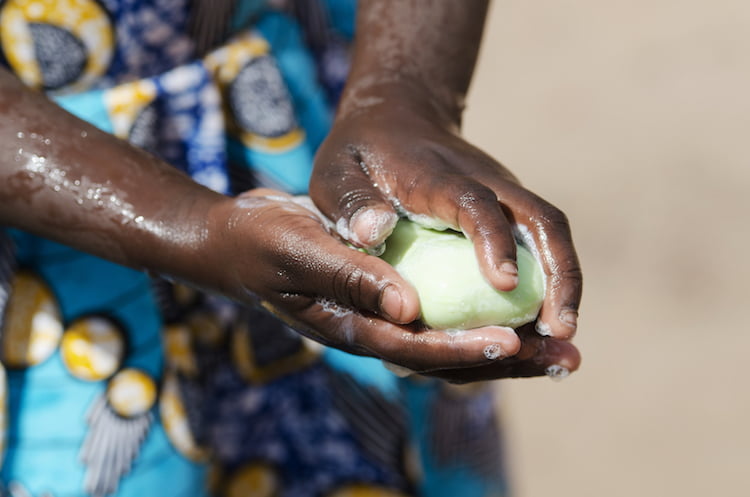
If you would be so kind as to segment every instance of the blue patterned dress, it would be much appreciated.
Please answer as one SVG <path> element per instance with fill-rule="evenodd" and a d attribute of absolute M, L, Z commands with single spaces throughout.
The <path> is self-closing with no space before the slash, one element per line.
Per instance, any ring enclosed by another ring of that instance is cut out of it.
<path fill-rule="evenodd" d="M 506 494 L 493 392 L 487 387 L 456 388 L 428 379 L 395 377 L 377 361 L 314 345 L 262 309 L 250 309 L 123 267 L 21 231 L 0 230 L 0 427 L 3 435 L 0 495 L 19 497 L 121 497 L 274 496 L 279 497 L 496 496 Z M 306 191 L 314 152 L 330 126 L 332 110 L 344 81 L 355 6 L 352 0 L 290 0 L 283 11 L 266 7 L 262 1 L 236 1 L 224 27 L 232 34 L 220 44 L 199 48 L 192 27 L 210 12 L 187 0 L 0 0 L 0 61 L 30 86 L 45 90 L 62 107 L 102 129 L 162 157 L 203 185 L 229 195 L 260 185 L 300 194 Z"/>

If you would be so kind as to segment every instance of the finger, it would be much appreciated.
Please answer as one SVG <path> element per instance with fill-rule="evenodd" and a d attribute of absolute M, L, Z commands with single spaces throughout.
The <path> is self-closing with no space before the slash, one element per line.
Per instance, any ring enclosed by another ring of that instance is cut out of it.
<path fill-rule="evenodd" d="M 406 186 L 400 185 L 396 187 L 397 195 L 405 209 L 418 217 L 424 216 L 442 221 L 446 226 L 461 230 L 473 244 L 481 272 L 488 282 L 495 288 L 502 291 L 510 291 L 518 285 L 518 269 L 516 261 L 516 245 L 511 226 L 493 191 L 470 178 L 465 176 L 432 174 L 415 178 Z"/>
<path fill-rule="evenodd" d="M 578 311 L 582 293 L 582 273 L 573 242 L 568 221 L 564 213 L 550 204 L 533 194 L 524 190 L 521 197 L 509 203 L 519 224 L 526 227 L 532 238 L 529 242 L 537 249 L 538 255 L 546 276 L 546 296 L 537 321 L 537 331 L 542 335 L 563 339 L 568 339 L 576 334 Z"/>
<path fill-rule="evenodd" d="M 369 174 L 369 167 L 377 167 L 364 159 L 358 152 L 353 151 L 339 162 L 323 163 L 324 158 L 317 161 L 310 184 L 310 194 L 321 211 L 334 222 L 339 235 L 357 247 L 372 248 L 382 244 L 395 226 L 398 216 L 391 203 L 378 188 Z"/>
<path fill-rule="evenodd" d="M 564 214 L 552 205 L 520 186 L 515 178 L 502 166 L 479 150 L 474 148 L 474 159 L 473 164 L 481 166 L 474 171 L 473 177 L 493 190 L 514 224 L 525 226 L 531 235 L 530 246 L 537 248 L 539 257 L 547 277 L 546 296 L 537 324 L 539 333 L 563 339 L 571 338 L 576 333 L 578 312 L 582 291 L 582 274 L 573 243 L 568 222 Z M 455 162 L 460 158 L 450 148 L 445 153 Z"/>
<path fill-rule="evenodd" d="M 319 341 L 356 354 L 380 358 L 391 363 L 419 372 L 424 372 L 440 369 L 462 368 L 493 363 L 518 352 L 521 345 L 520 339 L 511 328 L 493 326 L 461 332 L 452 332 L 419 329 L 416 325 L 407 326 L 399 325 L 330 302 L 312 301 L 304 308 L 294 313 L 295 319 Z"/>
<path fill-rule="evenodd" d="M 524 337 L 521 349 L 517 355 L 491 364 L 468 368 L 449 370 L 433 371 L 426 374 L 430 376 L 441 378 L 454 383 L 464 383 L 476 381 L 483 381 L 507 378 L 547 376 L 557 380 L 563 379 L 580 367 L 581 359 L 580 353 L 574 345 L 565 341 L 537 336 L 528 338 Z"/>

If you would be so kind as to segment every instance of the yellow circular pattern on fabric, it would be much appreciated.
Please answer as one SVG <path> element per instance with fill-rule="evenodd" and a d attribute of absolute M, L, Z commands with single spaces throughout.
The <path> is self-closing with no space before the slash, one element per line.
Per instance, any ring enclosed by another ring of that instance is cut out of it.
<path fill-rule="evenodd" d="M 251 338 L 251 332 L 248 328 L 246 323 L 240 323 L 234 328 L 231 339 L 230 356 L 237 370 L 246 381 L 253 383 L 264 383 L 302 369 L 313 363 L 320 355 L 320 349 L 310 340 L 303 340 L 301 348 L 295 353 L 280 358 L 263 366 L 259 366 L 255 359 L 253 344 Z"/>
<path fill-rule="evenodd" d="M 231 43 L 209 54 L 204 60 L 205 65 L 212 73 L 216 81 L 224 93 L 246 65 L 252 60 L 270 53 L 270 44 L 263 38 L 253 33 L 247 33 L 238 37 Z M 224 112 L 229 118 L 227 125 L 230 133 L 238 137 L 244 145 L 266 152 L 279 153 L 290 150 L 299 145 L 305 140 L 305 132 L 298 127 L 279 137 L 263 137 L 241 129 L 234 120 L 232 111 L 225 107 Z M 225 106 L 228 100 L 224 99 Z"/>
<path fill-rule="evenodd" d="M 111 89 L 104 94 L 104 102 L 108 110 L 108 112 L 115 136 L 123 139 L 127 139 L 133 124 L 141 111 L 156 98 L 158 91 L 155 83 L 151 80 L 140 80 L 134 82 L 120 85 Z"/>
<path fill-rule="evenodd" d="M 179 452 L 192 461 L 199 462 L 207 460 L 208 452 L 197 444 L 190 429 L 186 411 L 180 392 L 177 375 L 173 372 L 166 374 L 159 399 L 162 424 L 171 443 Z"/>
<path fill-rule="evenodd" d="M 121 416 L 126 417 L 134 417 L 146 413 L 155 404 L 157 391 L 156 385 L 153 379 L 143 372 L 134 368 L 129 368 L 121 371 L 114 376 L 110 381 L 107 392 L 107 398 L 112 409 Z"/>
<path fill-rule="evenodd" d="M 15 275 L 11 284 L 10 297 L 6 308 L 2 336 L 2 360 L 5 365 L 12 368 L 22 368 L 36 365 L 50 357 L 58 347 L 63 331 L 61 316 L 58 305 L 53 294 L 41 278 L 29 272 L 20 272 Z"/>
<path fill-rule="evenodd" d="M 63 363 L 70 373 L 77 378 L 89 381 L 99 381 L 107 378 L 116 372 L 122 364 L 125 348 L 124 338 L 121 331 L 115 324 L 108 320 L 100 317 L 88 317 L 76 321 L 68 328 L 63 336 L 60 348 Z"/>
<path fill-rule="evenodd" d="M 239 469 L 233 474 L 228 483 L 224 497 L 276 497 L 279 492 L 279 486 L 278 479 L 275 472 L 268 466 L 257 464 L 252 464 Z"/>
<path fill-rule="evenodd" d="M 224 340 L 226 335 L 224 327 L 217 316 L 208 312 L 203 312 L 199 311 L 191 314 L 185 319 L 185 323 L 190 329 L 193 337 L 198 344 L 215 347 L 221 344 Z"/>
<path fill-rule="evenodd" d="M 198 366 L 193 353 L 192 343 L 191 330 L 187 325 L 178 323 L 165 326 L 163 333 L 163 340 L 166 359 L 168 364 L 177 371 L 188 376 L 195 376 L 198 372 Z"/>
<path fill-rule="evenodd" d="M 296 128 L 287 133 L 278 137 L 264 137 L 245 131 L 239 131 L 241 141 L 246 146 L 267 152 L 281 153 L 289 150 L 297 146 L 305 140 L 305 132 L 301 128 Z"/>
<path fill-rule="evenodd" d="M 353 485 L 342 488 L 329 495 L 329 497 L 407 497 L 406 495 L 394 490 L 363 484 L 356 484 L 358 485 Z"/>
<path fill-rule="evenodd" d="M 270 46 L 265 39 L 251 33 L 245 33 L 236 38 L 233 42 L 207 55 L 204 61 L 205 65 L 213 74 L 216 81 L 222 88 L 231 83 L 237 76 L 242 68 L 251 60 L 260 56 L 267 55 L 270 51 Z"/>
<path fill-rule="evenodd" d="M 29 27 L 29 23 L 38 23 L 47 24 L 61 28 L 71 33 L 86 47 L 88 58 L 82 76 L 65 90 L 76 91 L 84 90 L 105 73 L 112 59 L 115 43 L 115 35 L 107 12 L 94 0 L 7 0 L 0 11 L 0 41 L 9 64 L 16 74 L 29 86 L 39 88 L 43 83 L 42 74 L 35 57 L 34 43 Z"/>

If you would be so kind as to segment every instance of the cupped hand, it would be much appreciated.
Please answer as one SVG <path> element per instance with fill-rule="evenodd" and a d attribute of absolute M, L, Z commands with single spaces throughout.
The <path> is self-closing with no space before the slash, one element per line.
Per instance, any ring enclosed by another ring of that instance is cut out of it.
<path fill-rule="evenodd" d="M 560 339 L 569 339 L 576 332 L 578 311 L 582 288 L 582 278 L 567 219 L 561 211 L 521 186 L 515 177 L 499 163 L 460 137 L 455 128 L 421 102 L 418 95 L 394 98 L 371 98 L 360 105 L 344 105 L 331 132 L 317 154 L 310 189 L 311 197 L 324 214 L 334 222 L 340 235 L 357 247 L 371 248 L 383 243 L 394 227 L 399 215 L 406 215 L 419 220 L 462 231 L 473 242 L 483 275 L 497 290 L 512 290 L 518 282 L 515 254 L 514 228 L 518 227 L 532 237 L 547 278 L 546 295 L 536 326 L 538 333 Z M 404 306 L 413 309 L 412 294 L 405 294 Z"/>

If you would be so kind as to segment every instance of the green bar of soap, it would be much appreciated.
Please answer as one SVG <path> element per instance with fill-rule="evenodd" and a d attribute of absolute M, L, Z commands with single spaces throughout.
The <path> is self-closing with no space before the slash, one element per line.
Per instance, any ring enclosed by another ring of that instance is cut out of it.
<path fill-rule="evenodd" d="M 420 298 L 423 322 L 433 329 L 467 329 L 490 325 L 506 326 L 515 328 L 532 321 L 536 318 L 544 298 L 545 290 L 544 275 L 539 263 L 529 250 L 521 245 L 517 246 L 517 258 L 519 273 L 519 284 L 516 289 L 506 292 L 495 290 L 481 274 L 472 243 L 460 233 L 451 230 L 439 231 L 428 229 L 406 219 L 401 219 L 386 243 L 386 249 L 381 258 L 393 266 L 408 281 L 415 287 Z"/>

